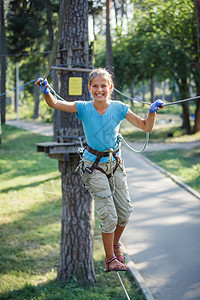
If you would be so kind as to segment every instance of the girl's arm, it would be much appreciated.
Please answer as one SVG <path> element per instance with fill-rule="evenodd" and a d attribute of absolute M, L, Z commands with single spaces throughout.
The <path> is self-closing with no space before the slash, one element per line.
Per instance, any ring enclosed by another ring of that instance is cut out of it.
<path fill-rule="evenodd" d="M 51 94 L 49 89 L 48 88 L 48 83 L 46 79 L 42 85 L 42 87 L 40 84 L 43 79 L 42 78 L 38 78 L 38 80 L 34 83 L 36 84 L 40 87 L 41 87 L 46 104 L 52 108 L 67 112 L 76 113 L 77 111 L 76 105 L 75 102 L 71 102 L 58 100 Z"/>
<path fill-rule="evenodd" d="M 155 122 L 156 114 L 157 113 L 148 113 L 148 116 L 144 119 L 141 118 L 135 114 L 129 109 L 128 110 L 127 114 L 125 118 L 132 124 L 137 127 L 146 132 L 151 132 L 153 128 Z"/>
<path fill-rule="evenodd" d="M 151 132 L 155 123 L 156 113 L 160 108 L 163 108 L 163 104 L 165 104 L 160 100 L 156 100 L 155 103 L 154 101 L 150 107 L 147 117 L 144 119 L 141 118 L 135 114 L 129 109 L 128 110 L 126 117 L 125 117 L 130 123 L 146 132 Z"/>

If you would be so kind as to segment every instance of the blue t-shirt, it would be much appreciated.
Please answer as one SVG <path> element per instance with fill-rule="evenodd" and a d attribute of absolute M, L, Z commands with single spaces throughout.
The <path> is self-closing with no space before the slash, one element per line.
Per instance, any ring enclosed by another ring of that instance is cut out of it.
<path fill-rule="evenodd" d="M 101 116 L 97 111 L 93 105 L 91 101 L 76 101 L 77 115 L 76 113 L 77 118 L 82 121 L 85 134 L 87 142 L 90 147 L 99 151 L 103 151 L 107 150 L 111 148 L 115 148 L 117 144 L 117 137 L 119 133 L 120 122 L 125 118 L 128 110 L 129 106 L 119 101 L 111 101 L 108 108 L 105 113 Z M 84 157 L 88 160 L 94 162 L 97 157 L 86 150 L 84 152 Z M 108 157 L 104 157 L 100 159 L 100 163 L 106 162 L 110 161 Z"/>

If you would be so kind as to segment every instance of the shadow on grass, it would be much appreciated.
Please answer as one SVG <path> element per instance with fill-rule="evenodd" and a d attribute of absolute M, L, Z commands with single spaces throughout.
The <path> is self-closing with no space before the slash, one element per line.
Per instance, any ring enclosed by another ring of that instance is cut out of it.
<path fill-rule="evenodd" d="M 81 288 L 77 286 L 75 282 L 71 281 L 73 282 L 67 284 L 64 282 L 59 282 L 56 280 L 52 280 L 47 283 L 36 285 L 38 286 L 32 286 L 34 285 L 27 284 L 22 288 L 18 290 L 14 290 L 9 292 L 0 294 L 0 299 L 2 300 L 13 299 L 25 300 L 34 299 L 50 299 L 55 300 L 68 299 L 99 299 L 94 297 L 93 298 L 94 294 L 93 287 Z M 84 295 L 84 291 L 87 295 L 87 298 Z M 91 298 L 89 295 L 91 292 Z M 105 299 L 107 298 L 103 298 L 101 299 Z"/>
<path fill-rule="evenodd" d="M 52 180 L 60 179 L 60 174 L 59 176 L 51 177 L 47 179 L 40 181 L 42 180 L 28 184 L 20 185 L 14 187 L 10 187 L 5 189 L 0 190 L 1 193 L 7 193 L 11 191 L 16 191 L 26 188 L 31 188 L 36 187 L 40 185 L 48 182 Z"/>
<path fill-rule="evenodd" d="M 51 280 L 45 283 L 34 286 L 36 285 L 27 284 L 22 288 L 3 293 L 0 294 L 0 300 L 9 300 L 13 299 L 18 300 L 42 300 L 46 299 L 51 300 L 93 300 L 109 300 L 107 299 L 126 300 L 127 298 L 125 294 L 115 272 L 112 272 L 108 274 L 103 273 L 102 270 L 95 270 L 98 275 L 97 283 L 85 286 L 81 286 L 77 284 L 76 278 L 73 278 L 69 283 L 63 282 L 59 282 L 56 280 Z M 140 300 L 144 300 L 145 298 L 141 291 L 135 284 L 133 281 L 133 279 L 130 274 L 121 274 L 121 277 L 128 293 L 131 299 Z M 98 261 L 97 263 L 103 263 Z"/>

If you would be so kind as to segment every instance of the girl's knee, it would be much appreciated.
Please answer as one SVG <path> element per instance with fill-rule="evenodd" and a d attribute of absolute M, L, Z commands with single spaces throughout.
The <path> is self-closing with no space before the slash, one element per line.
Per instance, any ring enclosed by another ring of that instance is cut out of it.
<path fill-rule="evenodd" d="M 102 232 L 105 233 L 111 233 L 115 231 L 117 224 L 117 218 L 114 219 L 113 217 L 112 219 L 108 220 L 106 220 L 102 221 L 101 225 L 100 226 Z"/>

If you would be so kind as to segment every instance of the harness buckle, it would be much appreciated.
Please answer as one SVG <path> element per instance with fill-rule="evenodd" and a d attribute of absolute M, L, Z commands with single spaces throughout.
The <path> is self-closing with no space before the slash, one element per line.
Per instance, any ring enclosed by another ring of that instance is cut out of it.
<path fill-rule="evenodd" d="M 87 172 L 90 174 L 94 173 L 92 172 L 94 171 L 89 168 L 89 167 L 86 167 L 85 170 Z"/>
<path fill-rule="evenodd" d="M 113 148 L 110 148 L 109 151 L 109 159 L 110 163 L 112 160 L 113 152 L 114 152 Z"/>

